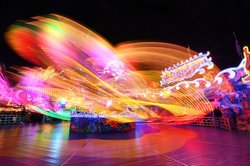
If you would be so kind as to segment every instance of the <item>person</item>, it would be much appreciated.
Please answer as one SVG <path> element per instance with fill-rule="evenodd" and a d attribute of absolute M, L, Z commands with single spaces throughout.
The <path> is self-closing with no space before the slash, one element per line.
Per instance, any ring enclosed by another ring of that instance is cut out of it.
<path fill-rule="evenodd" d="M 25 113 L 26 115 L 25 110 L 25 108 L 22 104 L 22 109 L 20 114 L 21 118 L 21 123 L 25 123 L 25 115 L 26 117 Z"/>
<path fill-rule="evenodd" d="M 229 119 L 231 127 L 231 128 L 236 129 L 237 127 L 236 113 L 231 107 L 229 110 Z"/>
<path fill-rule="evenodd" d="M 214 116 L 217 117 L 222 117 L 222 113 L 220 109 L 218 108 L 220 107 L 216 107 L 214 110 Z"/>
<path fill-rule="evenodd" d="M 17 117 L 16 119 L 16 115 L 14 115 L 12 121 L 13 119 L 13 123 L 16 123 Z"/>

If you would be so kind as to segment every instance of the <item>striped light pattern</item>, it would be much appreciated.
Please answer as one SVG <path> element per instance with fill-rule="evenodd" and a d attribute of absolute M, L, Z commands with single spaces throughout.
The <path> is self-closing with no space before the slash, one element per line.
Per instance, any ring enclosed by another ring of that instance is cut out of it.
<path fill-rule="evenodd" d="M 67 102 L 67 106 L 85 111 L 112 117 L 117 114 L 116 120 L 125 122 L 129 121 L 144 120 L 163 117 L 151 107 L 160 108 L 169 115 L 183 118 L 184 115 L 190 119 L 204 115 L 213 109 L 200 88 L 192 85 L 186 84 L 185 88 L 180 87 L 173 90 L 163 90 L 159 84 L 161 77 L 161 71 L 168 66 L 179 63 L 197 54 L 194 50 L 187 52 L 187 48 L 177 45 L 159 42 L 137 42 L 123 43 L 116 46 L 113 46 L 99 35 L 85 27 L 69 19 L 58 15 L 52 14 L 44 17 L 33 17 L 31 22 L 20 21 L 10 27 L 5 37 L 10 45 L 21 57 L 41 67 L 37 68 L 17 68 L 18 74 L 14 74 L 19 77 L 20 81 L 16 88 L 22 91 L 26 95 L 19 95 L 20 100 L 31 108 L 46 115 L 63 119 L 69 119 L 68 115 L 53 113 L 52 108 L 47 106 L 53 106 L 50 101 L 58 101 L 63 97 Z M 24 99 L 23 96 L 27 97 L 32 95 L 36 98 L 46 96 L 46 106 L 42 107 L 38 106 L 30 100 Z M 106 77 L 103 74 L 112 73 Z M 107 108 L 107 102 L 112 103 Z"/>

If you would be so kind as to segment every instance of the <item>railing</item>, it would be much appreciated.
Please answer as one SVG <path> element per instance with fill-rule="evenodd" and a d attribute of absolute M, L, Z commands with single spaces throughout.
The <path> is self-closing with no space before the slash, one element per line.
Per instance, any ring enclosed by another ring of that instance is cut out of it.
<path fill-rule="evenodd" d="M 192 124 L 195 125 L 203 126 L 216 127 L 225 129 L 230 130 L 231 130 L 231 126 L 228 118 L 224 117 L 204 117 L 202 118 L 198 118 L 194 120 Z"/>
<path fill-rule="evenodd" d="M 223 128 L 226 129 L 231 130 L 231 127 L 229 119 L 225 117 L 214 117 L 215 127 Z"/>
<path fill-rule="evenodd" d="M 21 123 L 21 115 L 4 114 L 0 114 L 0 125 L 5 125 L 16 124 Z"/>

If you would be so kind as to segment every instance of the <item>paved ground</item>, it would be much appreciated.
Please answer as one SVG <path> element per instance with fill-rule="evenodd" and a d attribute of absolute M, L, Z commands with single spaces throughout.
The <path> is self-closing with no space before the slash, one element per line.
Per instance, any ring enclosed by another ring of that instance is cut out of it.
<path fill-rule="evenodd" d="M 198 165 L 234 165 L 249 165 L 250 161 L 250 133 L 234 131 L 229 131 L 215 128 L 192 126 L 169 126 L 159 123 L 138 123 L 135 130 L 130 132 L 89 135 L 85 135 L 81 133 L 69 133 L 69 122 L 64 122 L 55 124 L 37 124 L 23 125 L 12 127 L 5 126 L 0 127 L 0 165 L 68 165 L 120 165 L 125 166 L 144 165 Z"/>

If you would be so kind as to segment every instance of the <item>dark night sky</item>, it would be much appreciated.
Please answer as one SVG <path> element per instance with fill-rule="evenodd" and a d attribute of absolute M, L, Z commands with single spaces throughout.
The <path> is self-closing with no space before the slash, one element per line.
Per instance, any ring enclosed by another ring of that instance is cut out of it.
<path fill-rule="evenodd" d="M 104 37 L 114 45 L 122 42 L 134 40 L 159 41 L 167 42 L 185 46 L 189 44 L 191 49 L 200 52 L 210 51 L 214 62 L 222 69 L 233 66 L 237 66 L 241 60 L 241 57 L 237 55 L 235 47 L 235 40 L 232 32 L 235 32 L 239 41 L 242 46 L 246 45 L 250 46 L 250 25 L 248 24 L 250 15 L 250 1 L 246 0 L 218 0 L 214 1 L 196 0 L 133 0 L 121 1 L 117 0 L 89 1 L 81 0 L 74 2 L 73 0 L 67 1 L 53 0 L 47 1 L 43 0 L 21 1 L 1 0 L 0 5 L 0 61 L 6 64 L 6 66 L 15 65 L 30 65 L 15 54 L 7 45 L 3 36 L 7 28 L 18 19 L 27 19 L 33 16 L 55 13 L 68 17 L 90 28 Z"/>

